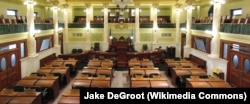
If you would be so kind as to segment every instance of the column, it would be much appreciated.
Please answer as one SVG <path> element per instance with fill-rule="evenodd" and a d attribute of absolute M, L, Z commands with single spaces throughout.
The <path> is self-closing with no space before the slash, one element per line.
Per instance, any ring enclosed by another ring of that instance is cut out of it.
<path fill-rule="evenodd" d="M 104 11 L 103 9 L 104 15 L 104 36 L 103 34 L 104 40 L 104 44 L 102 45 L 103 49 L 104 50 L 108 50 L 108 44 L 109 40 L 108 42 L 109 38 L 109 33 L 110 35 L 109 31 L 108 16 L 108 10 L 109 12 L 108 8 L 108 4 L 106 3 L 103 4 L 104 8 Z"/>
<path fill-rule="evenodd" d="M 212 33 L 213 37 L 211 43 L 212 46 L 210 57 L 215 58 L 219 58 L 220 47 L 219 43 L 220 45 L 220 33 L 219 35 L 220 30 L 220 26 L 221 12 L 221 2 L 219 2 L 223 0 L 214 0 L 214 4 L 213 17 L 212 29 Z"/>
<path fill-rule="evenodd" d="M 157 17 L 158 7 L 157 9 L 158 5 L 159 4 L 153 4 L 152 6 L 152 10 L 151 8 L 152 12 L 153 26 L 153 40 L 152 44 L 157 44 L 157 32 L 158 28 Z M 152 49 L 154 49 L 153 47 Z"/>
<path fill-rule="evenodd" d="M 186 33 L 187 31 L 186 36 L 186 44 L 185 48 L 191 48 L 191 37 L 192 33 L 191 33 L 192 19 L 192 12 L 193 8 L 192 5 L 188 5 L 186 8 L 187 12 L 187 18 L 186 22 L 187 20 L 186 29 Z"/>
<path fill-rule="evenodd" d="M 54 5 L 53 10 L 53 17 L 54 31 L 54 47 L 60 47 L 58 40 L 58 7 L 56 6 L 60 3 L 56 0 L 54 1 L 52 1 L 53 7 Z"/>
<path fill-rule="evenodd" d="M 20 60 L 22 64 L 21 63 L 21 68 L 24 70 L 21 70 L 22 75 L 21 77 L 27 76 L 28 75 L 32 72 L 36 72 L 40 66 L 38 63 L 39 63 L 38 54 L 36 52 L 36 42 L 35 37 L 36 33 L 34 21 L 34 5 L 37 3 L 32 0 L 27 0 L 23 3 L 25 3 L 27 7 L 27 25 L 28 33 L 27 40 L 28 58 L 27 58 Z M 29 65 L 27 64 L 24 63 L 29 63 Z"/>
<path fill-rule="evenodd" d="M 64 11 L 63 9 L 64 15 L 64 32 L 63 37 L 64 41 L 63 39 L 64 43 L 64 45 L 65 47 L 67 42 L 68 44 L 68 4 L 63 4 Z M 64 53 L 66 53 L 67 48 L 66 47 L 62 48 L 64 49 Z"/>
<path fill-rule="evenodd" d="M 86 27 L 85 27 L 87 34 L 86 33 L 87 37 L 87 43 L 89 43 L 91 47 L 91 32 L 90 34 L 91 30 L 90 32 L 91 29 L 90 24 L 91 16 L 90 18 L 91 13 L 90 15 L 91 9 L 90 8 L 90 4 L 85 4 L 86 8 L 85 10 L 86 14 Z M 89 47 L 88 49 L 90 49 Z"/>
<path fill-rule="evenodd" d="M 177 49 L 176 53 L 176 57 L 180 57 L 181 55 L 180 56 L 181 50 L 181 40 L 180 25 L 180 20 L 181 8 L 181 4 L 176 4 L 176 12 L 175 10 L 176 14 L 176 51 Z"/>
<path fill-rule="evenodd" d="M 27 2 L 26 0 L 27 10 L 27 19 L 28 35 L 28 45 L 27 43 L 28 49 L 27 47 L 28 51 L 28 56 L 32 56 L 30 57 L 36 56 L 36 43 L 35 36 L 33 35 L 37 34 L 35 32 L 34 17 L 34 5 L 36 3 L 32 1 L 34 0 L 28 0 Z"/>
<path fill-rule="evenodd" d="M 135 11 L 135 43 L 139 43 L 140 35 L 140 23 L 139 16 L 140 18 L 139 12 L 140 14 L 140 7 L 139 9 L 140 4 L 135 4 L 135 8 L 136 6 Z"/>

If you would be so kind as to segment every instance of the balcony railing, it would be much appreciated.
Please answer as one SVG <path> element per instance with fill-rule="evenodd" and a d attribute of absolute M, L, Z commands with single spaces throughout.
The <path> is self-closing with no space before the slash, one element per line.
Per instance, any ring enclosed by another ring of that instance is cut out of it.
<path fill-rule="evenodd" d="M 237 24 L 227 23 L 223 23 L 225 24 L 221 24 L 220 31 L 221 32 L 227 33 L 238 34 L 246 35 L 250 35 L 250 24 Z M 208 30 L 212 30 L 212 24 L 192 24 L 192 29 L 195 30 L 201 30 L 203 31 Z M 186 28 L 186 23 L 182 23 L 180 27 L 182 28 Z"/>

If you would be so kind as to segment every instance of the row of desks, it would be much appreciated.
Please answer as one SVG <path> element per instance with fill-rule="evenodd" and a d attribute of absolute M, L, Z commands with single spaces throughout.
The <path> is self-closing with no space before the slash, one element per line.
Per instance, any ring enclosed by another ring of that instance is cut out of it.
<path fill-rule="evenodd" d="M 128 61 L 128 65 L 129 67 L 138 66 L 143 67 L 154 66 L 154 63 L 150 60 L 146 61 L 132 60 L 133 61 Z"/>
<path fill-rule="evenodd" d="M 0 92 L 0 104 L 41 104 L 41 100 L 42 96 L 41 97 L 41 92 Z"/>
<path fill-rule="evenodd" d="M 204 69 L 196 68 L 179 68 L 175 69 L 175 67 L 172 72 L 172 76 L 171 79 L 173 84 L 176 85 L 176 78 L 184 75 L 189 75 L 196 76 L 207 75 L 206 71 L 202 70 Z"/>
<path fill-rule="evenodd" d="M 101 68 L 95 69 L 97 68 L 85 68 L 80 72 L 83 74 L 88 74 L 95 75 L 104 74 L 108 75 L 113 76 L 112 71 L 111 69 Z"/>
<path fill-rule="evenodd" d="M 59 101 L 58 104 L 80 104 L 80 90 L 78 89 L 72 89 L 62 94 L 62 96 Z"/>
<path fill-rule="evenodd" d="M 148 88 L 170 88 L 170 85 L 168 84 L 168 80 L 164 77 L 146 78 L 143 77 L 139 78 L 131 78 L 130 87 L 133 88 L 143 87 Z"/>
<path fill-rule="evenodd" d="M 38 77 L 28 76 L 26 77 L 25 77 L 17 82 L 16 85 L 21 85 L 25 87 L 39 86 L 43 88 L 47 88 L 52 90 L 52 92 L 48 92 L 54 95 L 53 96 L 55 99 L 59 93 L 59 81 L 58 77 L 51 77 L 53 76 L 47 77 Z"/>
<path fill-rule="evenodd" d="M 159 74 L 160 76 L 160 71 L 159 70 L 150 68 L 151 69 L 145 68 L 138 68 L 134 69 L 132 67 L 129 73 L 130 73 L 130 76 L 132 76 L 136 74 L 142 74 L 144 76 L 150 76 L 152 74 Z"/>
<path fill-rule="evenodd" d="M 231 86 L 229 85 L 230 84 L 221 79 L 217 78 L 206 78 L 208 79 L 200 78 L 187 78 L 186 85 L 187 88 L 231 88 Z"/>
<path fill-rule="evenodd" d="M 89 60 L 88 64 L 86 65 L 89 67 L 111 67 L 112 68 L 114 66 L 113 61 L 109 60 Z"/>
<path fill-rule="evenodd" d="M 69 83 L 70 81 L 70 71 L 68 67 L 42 67 L 36 72 L 38 73 L 46 75 L 47 74 L 55 73 L 59 73 L 64 76 L 65 76 L 66 80 L 66 83 Z"/>
<path fill-rule="evenodd" d="M 67 66 L 65 65 L 70 64 L 74 66 L 75 66 L 77 62 L 77 60 L 69 60 L 55 59 L 57 60 L 53 60 L 52 62 L 47 65 L 49 66 L 56 67 Z"/>
<path fill-rule="evenodd" d="M 110 88 L 111 84 L 111 78 L 109 77 L 87 77 L 83 75 L 80 73 L 76 76 L 76 77 L 74 81 L 73 80 L 72 88 L 81 87 L 87 88 L 91 87 L 106 88 Z"/>

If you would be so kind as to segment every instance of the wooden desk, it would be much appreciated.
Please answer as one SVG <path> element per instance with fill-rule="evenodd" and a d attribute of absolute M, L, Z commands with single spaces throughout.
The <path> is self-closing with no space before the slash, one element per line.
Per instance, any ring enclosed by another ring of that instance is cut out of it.
<path fill-rule="evenodd" d="M 97 74 L 96 73 L 96 69 L 91 69 L 87 68 L 89 69 L 84 69 L 80 72 L 83 73 L 89 73 L 93 75 Z"/>
<path fill-rule="evenodd" d="M 20 80 L 15 84 L 17 85 L 21 85 L 25 87 L 35 86 L 33 85 L 36 83 L 37 79 L 22 79 Z"/>
<path fill-rule="evenodd" d="M 47 75 L 46 74 L 50 73 L 55 69 L 49 68 L 47 69 L 41 69 L 36 72 L 38 73 L 43 74 Z"/>
<path fill-rule="evenodd" d="M 70 81 L 70 70 L 65 68 L 58 68 L 54 69 L 51 73 L 59 73 L 64 76 L 66 77 L 66 83 L 67 85 Z"/>
<path fill-rule="evenodd" d="M 214 81 L 216 82 L 209 81 L 208 83 L 210 84 L 212 88 L 231 88 L 231 87 L 227 82 L 221 81 Z"/>
<path fill-rule="evenodd" d="M 89 62 L 87 65 L 87 66 L 94 67 L 100 67 L 101 66 L 101 62 L 99 61 L 91 61 L 93 62 Z"/>
<path fill-rule="evenodd" d="M 13 97 L 1 96 L 0 97 L 0 104 L 8 104 L 8 103 L 12 98 Z"/>
<path fill-rule="evenodd" d="M 129 67 L 136 66 L 141 66 L 141 65 L 140 61 L 129 61 L 128 63 Z"/>
<path fill-rule="evenodd" d="M 131 82 L 134 81 L 148 81 L 149 79 L 150 78 L 139 77 L 137 78 L 131 78 Z"/>
<path fill-rule="evenodd" d="M 149 78 L 150 81 L 167 81 L 167 78 L 165 77 L 156 77 L 152 78 Z"/>
<path fill-rule="evenodd" d="M 152 88 L 170 88 L 170 86 L 167 81 L 154 80 L 150 80 L 150 84 Z"/>
<path fill-rule="evenodd" d="M 141 66 L 144 67 L 150 66 L 154 66 L 154 63 L 151 61 L 141 61 Z"/>
<path fill-rule="evenodd" d="M 84 87 L 87 88 L 85 87 L 89 88 L 91 84 L 91 80 L 74 80 L 73 85 L 72 83 L 72 88 L 77 87 Z"/>
<path fill-rule="evenodd" d="M 110 88 L 110 80 L 92 80 L 91 85 L 92 89 L 93 87 L 104 88 Z"/>
<path fill-rule="evenodd" d="M 53 61 L 55 62 L 51 62 L 50 65 L 53 67 L 61 67 L 63 65 L 64 61 Z"/>
<path fill-rule="evenodd" d="M 66 66 L 66 64 L 70 64 L 74 66 L 75 68 L 77 61 L 78 60 L 65 60 L 63 64 L 63 66 Z"/>
<path fill-rule="evenodd" d="M 42 102 L 38 103 L 35 99 L 37 98 L 35 97 L 15 97 L 11 99 L 8 104 L 42 104 L 40 103 Z"/>
<path fill-rule="evenodd" d="M 63 93 L 62 96 L 73 97 L 80 97 L 80 90 L 78 89 L 72 89 L 68 91 Z"/>
<path fill-rule="evenodd" d="M 145 70 L 131 70 L 130 72 L 130 76 L 131 76 L 135 74 L 140 74 L 145 75 Z"/>
<path fill-rule="evenodd" d="M 183 75 L 194 75 L 198 76 L 202 75 L 206 75 L 206 72 L 204 70 L 200 69 L 196 69 L 192 70 L 193 69 L 181 70 L 175 70 L 174 68 L 172 75 L 172 83 L 175 84 L 176 84 L 176 78 Z"/>
<path fill-rule="evenodd" d="M 49 96 L 51 94 L 54 94 L 52 95 L 55 99 L 59 93 L 59 83 L 58 79 L 56 80 L 46 80 L 48 79 L 45 80 L 41 79 L 37 81 L 35 85 L 38 86 L 40 86 L 44 88 L 48 88 L 52 90 L 52 92 L 49 92 Z"/>
<path fill-rule="evenodd" d="M 80 97 L 74 97 L 62 96 L 59 101 L 58 104 L 80 104 Z"/>
<path fill-rule="evenodd" d="M 211 85 L 209 83 L 205 82 L 189 82 L 187 83 L 186 84 L 186 88 L 211 88 Z"/>
<path fill-rule="evenodd" d="M 112 71 L 110 70 L 103 70 L 99 69 L 96 71 L 96 75 L 101 74 L 106 74 L 112 76 Z"/>
<path fill-rule="evenodd" d="M 133 88 L 144 87 L 150 88 L 150 83 L 147 79 L 147 81 L 131 81 L 131 85 L 129 85 Z"/>

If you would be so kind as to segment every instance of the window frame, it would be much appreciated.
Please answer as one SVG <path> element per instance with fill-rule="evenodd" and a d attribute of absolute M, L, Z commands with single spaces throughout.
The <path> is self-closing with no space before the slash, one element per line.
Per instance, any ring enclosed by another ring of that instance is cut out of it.
<path fill-rule="evenodd" d="M 50 35 L 37 37 L 35 38 L 36 42 L 36 48 L 37 46 L 36 51 L 37 53 L 48 50 L 49 49 L 54 47 L 54 38 L 53 34 Z M 47 38 L 51 38 L 51 43 L 52 41 L 51 45 L 52 44 L 51 46 L 49 45 L 50 46 L 46 49 L 40 51 L 41 46 L 44 39 L 49 39 Z"/>
<path fill-rule="evenodd" d="M 192 35 L 191 39 L 192 39 L 191 43 L 191 47 L 197 50 L 210 54 L 211 52 L 211 37 L 207 37 L 203 36 Z M 197 38 L 202 39 L 204 42 L 205 47 L 205 51 L 198 49 L 198 47 L 196 45 L 195 39 Z"/>
<path fill-rule="evenodd" d="M 18 10 L 14 9 L 7 9 L 6 12 L 7 17 L 8 16 L 17 16 L 18 14 Z M 14 15 L 9 15 L 8 12 L 8 11 L 12 11 L 16 14 Z"/>

